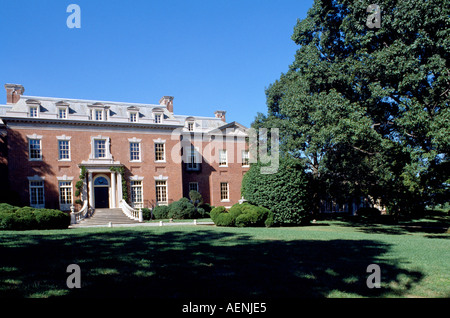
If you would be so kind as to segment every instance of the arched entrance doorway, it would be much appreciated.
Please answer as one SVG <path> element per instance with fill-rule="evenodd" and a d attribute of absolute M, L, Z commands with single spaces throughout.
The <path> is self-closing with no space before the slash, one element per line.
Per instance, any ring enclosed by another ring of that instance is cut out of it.
<path fill-rule="evenodd" d="M 94 184 L 94 192 L 95 208 L 109 208 L 109 194 L 110 182 L 109 178 L 105 175 L 97 175 L 96 177 L 95 175 L 93 186 Z"/>

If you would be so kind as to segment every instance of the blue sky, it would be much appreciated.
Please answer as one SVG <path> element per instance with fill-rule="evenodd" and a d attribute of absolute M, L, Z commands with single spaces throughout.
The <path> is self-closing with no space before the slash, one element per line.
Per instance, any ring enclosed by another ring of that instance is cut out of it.
<path fill-rule="evenodd" d="M 297 19 L 303 19 L 314 0 L 156 0 L 137 1 L 111 0 L 106 1 L 94 0 L 46 0 L 8 1 L 2 0 L 0 8 L 0 30 L 2 37 L 0 48 L 0 84 L 13 83 L 25 85 L 25 95 L 43 96 L 143 103 L 157 103 L 163 95 L 174 96 L 174 110 L 176 114 L 206 116 L 213 116 L 215 110 L 227 110 L 227 121 L 236 121 L 249 127 L 257 112 L 266 113 L 265 89 L 285 72 L 293 61 L 295 52 L 298 48 L 291 38 Z M 71 2 L 81 7 L 81 29 L 69 29 L 65 22 L 70 15 L 66 10 Z M 6 103 L 5 91 L 0 99 L 1 104 Z"/>

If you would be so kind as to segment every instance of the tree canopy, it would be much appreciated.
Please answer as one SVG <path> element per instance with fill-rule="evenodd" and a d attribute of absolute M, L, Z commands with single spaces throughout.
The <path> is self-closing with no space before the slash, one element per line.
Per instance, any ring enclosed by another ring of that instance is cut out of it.
<path fill-rule="evenodd" d="M 441 202 L 449 195 L 450 175 L 449 151 L 450 147 L 450 112 L 449 108 L 450 90 L 450 2 L 446 0 L 409 1 L 381 0 L 377 2 L 381 10 L 381 28 L 368 28 L 367 23 L 369 1 L 332 0 L 316 0 L 306 18 L 297 22 L 291 39 L 299 46 L 294 61 L 287 72 L 266 89 L 268 115 L 258 114 L 253 127 L 280 128 L 280 150 L 303 163 L 304 168 L 312 177 L 316 209 L 322 196 L 348 197 L 362 194 L 381 199 L 392 212 L 409 211 L 424 204 Z"/>

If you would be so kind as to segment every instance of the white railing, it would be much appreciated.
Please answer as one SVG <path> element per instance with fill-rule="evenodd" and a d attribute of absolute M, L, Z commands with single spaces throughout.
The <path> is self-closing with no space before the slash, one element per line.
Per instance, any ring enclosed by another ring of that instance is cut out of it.
<path fill-rule="evenodd" d="M 80 211 L 76 212 L 72 211 L 71 214 L 71 224 L 76 224 L 80 221 L 84 219 L 89 216 L 88 200 L 85 200 L 83 205 Z"/>
<path fill-rule="evenodd" d="M 135 209 L 128 205 L 126 201 L 125 200 L 121 200 L 120 202 L 120 206 L 124 214 L 131 219 L 141 222 L 143 222 L 143 217 L 142 210 L 141 208 L 137 209 Z"/>

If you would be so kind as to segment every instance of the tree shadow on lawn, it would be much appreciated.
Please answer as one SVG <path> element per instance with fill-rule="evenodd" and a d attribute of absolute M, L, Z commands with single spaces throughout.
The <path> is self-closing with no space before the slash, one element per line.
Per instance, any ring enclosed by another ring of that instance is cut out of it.
<path fill-rule="evenodd" d="M 383 260 L 383 256 L 391 247 L 381 242 L 369 240 L 257 240 L 248 235 L 225 231 L 200 230 L 189 232 L 178 231 L 162 232 L 122 230 L 78 234 L 10 236 L 3 236 L 0 246 L 0 297 L 60 296 L 93 298 L 104 297 L 138 297 L 191 299 L 198 298 L 255 298 L 259 299 L 327 297 L 330 293 L 338 291 L 352 296 L 381 297 L 389 293 L 395 293 L 399 296 L 406 294 L 411 287 L 422 279 L 422 273 L 400 268 L 398 261 Z M 365 283 L 370 273 L 365 272 L 369 264 L 378 264 L 381 269 L 382 289 L 369 289 Z M 68 264 L 78 264 L 81 269 L 81 289 L 68 289 L 65 282 L 70 273 L 65 273 Z"/>

